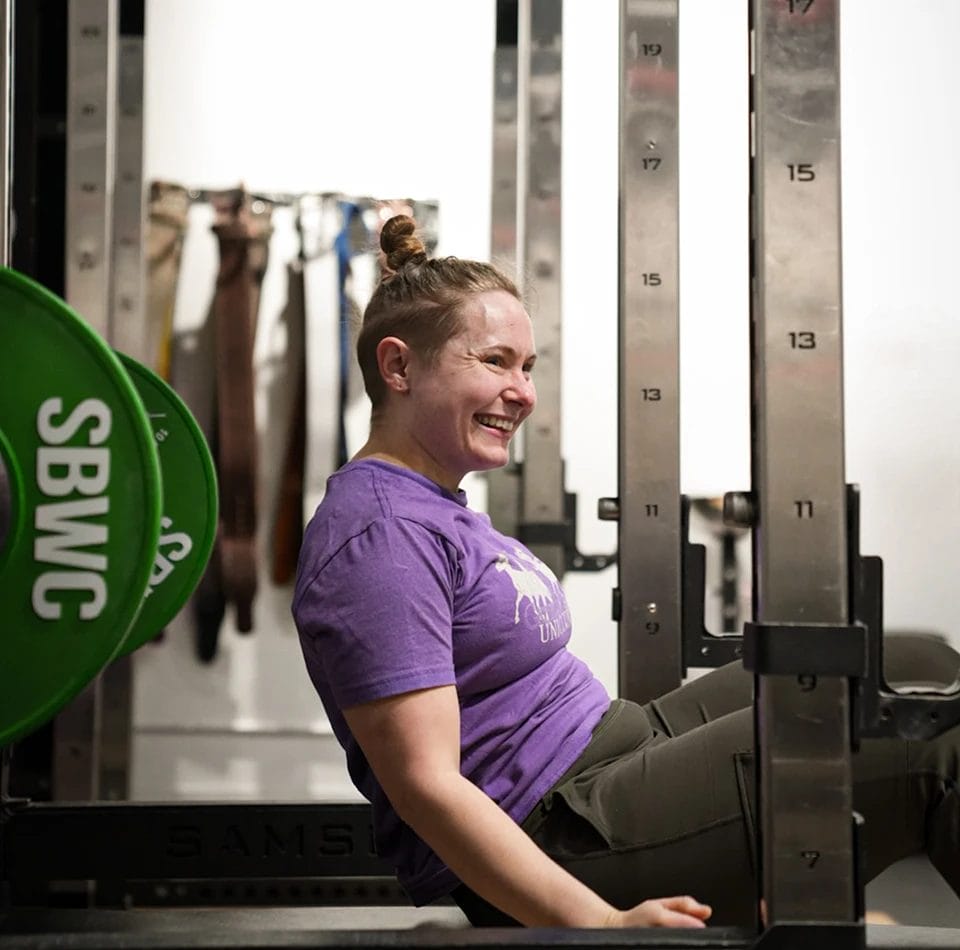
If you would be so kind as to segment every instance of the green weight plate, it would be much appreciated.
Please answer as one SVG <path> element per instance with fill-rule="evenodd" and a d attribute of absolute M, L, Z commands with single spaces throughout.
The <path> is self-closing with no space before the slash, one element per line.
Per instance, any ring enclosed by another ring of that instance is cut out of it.
<path fill-rule="evenodd" d="M 125 354 L 118 354 L 137 391 L 150 419 L 158 451 L 162 480 L 162 515 L 159 543 L 143 606 L 123 646 L 123 652 L 132 651 L 155 636 L 178 612 L 199 582 L 211 553 L 217 532 L 218 496 L 215 468 L 206 440 L 188 408 L 174 390 L 156 374 Z"/>
<path fill-rule="evenodd" d="M 19 543 L 23 520 L 23 479 L 17 460 L 13 454 L 12 447 L 0 429 L 0 573 L 11 550 Z"/>
<path fill-rule="evenodd" d="M 0 746 L 9 743 L 43 724 L 88 683 L 119 650 L 142 605 L 157 549 L 160 526 L 160 471 L 151 425 L 131 380 L 105 342 L 61 300 L 21 274 L 0 267 L 0 424 L 12 489 L 11 523 L 0 559 L 0 603 L 4 612 L 0 633 Z"/>

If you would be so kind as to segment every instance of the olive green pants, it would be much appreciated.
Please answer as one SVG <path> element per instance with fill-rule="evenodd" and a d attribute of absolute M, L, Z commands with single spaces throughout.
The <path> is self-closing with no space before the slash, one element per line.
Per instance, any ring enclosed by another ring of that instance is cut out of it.
<path fill-rule="evenodd" d="M 707 674 L 644 706 L 616 699 L 596 728 L 588 748 L 527 817 L 522 827 L 547 854 L 615 906 L 626 908 L 652 897 L 690 894 L 713 907 L 712 925 L 754 925 L 757 912 L 754 740 L 752 704 L 753 678 L 736 662 Z M 853 758 L 854 807 L 864 818 L 862 865 L 866 882 L 899 859 L 924 850 L 954 891 L 960 895 L 960 726 L 929 742 L 867 738 Z M 960 670 L 960 656 L 939 640 L 921 637 L 889 637 L 884 640 L 887 681 L 951 684 Z M 451 895 L 477 927 L 516 924 L 462 885 Z"/>

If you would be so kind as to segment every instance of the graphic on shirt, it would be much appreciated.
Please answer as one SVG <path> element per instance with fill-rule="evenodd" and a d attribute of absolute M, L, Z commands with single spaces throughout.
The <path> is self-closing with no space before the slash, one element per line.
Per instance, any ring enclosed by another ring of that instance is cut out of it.
<path fill-rule="evenodd" d="M 514 620 L 515 624 L 519 622 L 520 610 L 524 600 L 528 600 L 539 618 L 543 618 L 553 605 L 554 595 L 540 571 L 541 563 L 518 548 L 513 548 L 517 559 L 530 565 L 529 569 L 522 566 L 514 566 L 506 554 L 500 553 L 494 566 L 498 572 L 506 573 L 513 585 L 516 592 L 515 615 Z"/>

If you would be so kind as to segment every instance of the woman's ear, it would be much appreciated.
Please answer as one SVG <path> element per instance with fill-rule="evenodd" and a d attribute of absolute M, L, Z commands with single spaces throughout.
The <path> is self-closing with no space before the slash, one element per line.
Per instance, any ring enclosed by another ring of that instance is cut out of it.
<path fill-rule="evenodd" d="M 376 351 L 379 372 L 388 390 L 400 393 L 408 392 L 409 387 L 407 372 L 410 354 L 409 346 L 402 340 L 396 337 L 385 337 L 378 343 Z"/>

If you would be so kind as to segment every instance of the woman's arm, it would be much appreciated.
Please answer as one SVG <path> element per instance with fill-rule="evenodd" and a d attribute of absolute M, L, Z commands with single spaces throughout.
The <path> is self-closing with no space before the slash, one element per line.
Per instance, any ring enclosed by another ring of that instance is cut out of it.
<path fill-rule="evenodd" d="M 647 901 L 628 911 L 618 911 L 550 859 L 495 802 L 460 773 L 460 731 L 459 708 L 455 686 L 443 686 L 403 694 L 343 710 L 346 721 L 396 812 L 439 856 L 467 886 L 499 909 L 528 926 L 624 927 L 637 926 L 701 927 L 711 911 L 691 898 L 683 897 Z"/>

